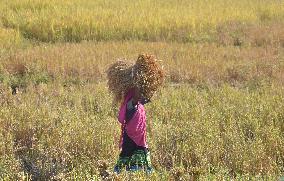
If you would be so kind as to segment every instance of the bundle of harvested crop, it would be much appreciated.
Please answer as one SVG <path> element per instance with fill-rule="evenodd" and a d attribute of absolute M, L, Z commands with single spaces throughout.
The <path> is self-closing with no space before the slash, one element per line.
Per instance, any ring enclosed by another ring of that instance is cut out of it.
<path fill-rule="evenodd" d="M 108 85 L 110 91 L 114 96 L 114 101 L 116 102 L 120 102 L 122 99 L 124 95 L 130 88 L 134 87 L 133 80 L 131 75 L 133 66 L 130 64 L 120 60 L 120 61 L 114 63 L 109 67 L 107 71 Z"/>
<path fill-rule="evenodd" d="M 108 85 L 110 92 L 114 94 L 114 102 L 120 102 L 128 90 L 136 86 L 140 91 L 143 97 L 149 100 L 162 84 L 164 80 L 164 74 L 163 70 L 159 65 L 156 58 L 153 55 L 141 54 L 134 65 L 127 63 L 124 61 L 120 61 L 116 62 L 109 67 L 107 71 Z"/>
<path fill-rule="evenodd" d="M 134 74 L 133 79 L 134 85 L 139 88 L 139 89 L 141 93 L 144 98 L 150 99 L 153 95 L 163 83 L 164 79 L 164 72 L 157 62 L 157 59 L 152 55 L 142 54 L 141 56 L 140 54 L 133 68 L 134 69 L 133 74 Z"/>

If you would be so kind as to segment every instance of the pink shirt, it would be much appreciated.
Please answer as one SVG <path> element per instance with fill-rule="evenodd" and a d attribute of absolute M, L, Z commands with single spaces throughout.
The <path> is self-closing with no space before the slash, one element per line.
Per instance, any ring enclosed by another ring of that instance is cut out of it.
<path fill-rule="evenodd" d="M 125 120 L 126 116 L 126 110 L 128 101 L 134 96 L 134 91 L 132 88 L 127 94 L 121 106 L 119 111 L 118 120 L 121 124 L 121 134 L 119 147 L 121 148 L 123 140 L 123 133 L 125 130 L 127 134 L 138 146 L 142 146 L 147 148 L 148 146 L 146 142 L 146 116 L 144 106 L 139 102 L 138 101 L 137 109 L 132 118 L 128 121 L 127 125 Z"/>

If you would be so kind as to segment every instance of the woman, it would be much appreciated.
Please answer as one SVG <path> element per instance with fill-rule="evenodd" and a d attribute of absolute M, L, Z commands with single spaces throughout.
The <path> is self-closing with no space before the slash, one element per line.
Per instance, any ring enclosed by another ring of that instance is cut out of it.
<path fill-rule="evenodd" d="M 114 94 L 114 103 L 118 103 L 122 99 L 122 103 L 119 111 L 118 120 L 121 124 L 121 132 L 120 143 L 121 153 L 114 169 L 115 172 L 120 173 L 123 168 L 129 171 L 144 170 L 148 172 L 152 170 L 149 151 L 146 139 L 146 116 L 144 106 L 150 99 L 160 86 L 162 85 L 164 77 L 164 72 L 158 64 L 157 59 L 152 55 L 143 54 L 138 56 L 136 63 L 133 66 L 123 61 L 116 62 L 110 66 L 107 72 L 109 90 Z"/>
<path fill-rule="evenodd" d="M 120 144 L 121 152 L 118 160 L 114 170 L 116 173 L 120 173 L 120 171 L 124 168 L 129 171 L 144 170 L 150 173 L 152 170 L 150 158 L 150 154 L 146 140 L 146 119 L 145 110 L 143 105 L 148 102 L 148 101 L 141 96 L 140 90 L 136 87 L 128 91 L 120 108 L 118 119 L 121 124 L 121 135 Z"/>

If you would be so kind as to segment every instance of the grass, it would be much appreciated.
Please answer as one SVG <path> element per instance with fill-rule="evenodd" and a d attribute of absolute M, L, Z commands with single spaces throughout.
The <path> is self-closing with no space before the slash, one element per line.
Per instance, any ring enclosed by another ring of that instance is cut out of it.
<path fill-rule="evenodd" d="M 34 39 L 45 42 L 79 42 L 83 40 L 147 40 L 151 41 L 170 40 L 187 42 L 214 41 L 216 32 L 218 27 L 229 22 L 239 22 L 245 24 L 259 24 L 277 19 L 283 21 L 284 13 L 284 7 L 283 2 L 274 0 L 272 1 L 261 1 L 257 0 L 249 1 L 226 1 L 222 0 L 208 1 L 181 1 L 177 3 L 176 1 L 141 1 L 129 2 L 129 0 L 115 1 L 107 1 L 103 0 L 95 1 L 82 1 L 78 2 L 73 0 L 67 2 L 63 1 L 45 1 L 34 0 L 32 4 L 29 0 L 17 1 L 1 1 L 2 10 L 1 21 L 4 27 L 14 29 L 20 32 L 21 35 L 28 39 Z"/>
<path fill-rule="evenodd" d="M 202 90 L 183 85 L 177 88 L 171 86 L 163 88 L 158 97 L 151 105 L 147 106 L 148 112 L 149 143 L 151 147 L 153 164 L 158 171 L 169 171 L 172 175 L 167 177 L 178 177 L 185 178 L 198 177 L 210 174 L 214 176 L 231 177 L 239 175 L 260 176 L 270 175 L 276 177 L 283 172 L 283 134 L 284 130 L 283 123 L 283 88 L 263 87 L 255 91 L 240 90 L 227 86 Z M 111 97 L 107 92 L 105 83 L 80 87 L 73 87 L 65 88 L 61 85 L 42 85 L 35 87 L 28 87 L 26 93 L 20 93 L 15 96 L 9 95 L 8 90 L 1 100 L 1 132 L 5 141 L 1 148 L 2 155 L 17 159 L 9 159 L 10 163 L 3 163 L 2 176 L 10 178 L 16 178 L 14 173 L 19 173 L 23 170 L 29 173 L 28 168 L 32 163 L 39 173 L 32 175 L 38 178 L 49 178 L 53 175 L 69 178 L 76 174 L 83 178 L 98 175 L 100 161 L 104 161 L 110 169 L 114 163 L 118 154 L 116 138 L 119 134 L 119 127 L 115 117 L 115 110 L 111 109 Z"/>
<path fill-rule="evenodd" d="M 131 1 L 127 0 L 115 1 L 73 1 L 5 0 L 0 2 L 0 160 L 0 179 L 5 180 L 35 180 L 39 179 L 76 180 L 150 180 L 277 180 L 284 175 L 284 108 L 284 52 L 284 4 L 280 1 L 253 0 L 249 1 L 195 1 Z M 113 61 L 124 58 L 133 62 L 142 51 L 154 54 L 161 60 L 167 74 L 165 86 L 156 94 L 151 103 L 146 106 L 148 122 L 147 129 L 152 161 L 156 172 L 147 176 L 142 173 L 114 175 L 110 173 L 119 153 L 118 147 L 119 125 L 116 119 L 117 109 L 112 103 L 112 97 L 107 90 L 105 70 Z"/>
<path fill-rule="evenodd" d="M 25 49 L 19 49 L 15 51 L 4 53 L 0 61 L 4 70 L 2 76 L 6 78 L 8 84 L 10 74 L 22 77 L 33 77 L 34 81 L 48 81 L 61 79 L 61 81 L 78 84 L 93 83 L 106 80 L 105 71 L 108 65 L 120 58 L 126 58 L 134 61 L 137 57 L 139 52 L 151 52 L 163 60 L 164 67 L 167 72 L 167 81 L 177 83 L 189 83 L 203 85 L 220 85 L 224 83 L 230 84 L 237 87 L 252 87 L 264 83 L 273 83 L 283 85 L 283 47 L 279 45 L 251 46 L 243 48 L 238 47 L 232 45 L 228 46 L 221 46 L 217 44 L 200 44 L 156 42 L 126 41 L 128 42 L 104 42 L 94 43 L 88 42 L 77 44 L 45 44 L 31 48 Z"/>

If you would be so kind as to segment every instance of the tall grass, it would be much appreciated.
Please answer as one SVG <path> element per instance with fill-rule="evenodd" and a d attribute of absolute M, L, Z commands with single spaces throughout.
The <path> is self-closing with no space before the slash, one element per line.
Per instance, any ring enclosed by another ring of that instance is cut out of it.
<path fill-rule="evenodd" d="M 154 98 L 151 104 L 146 106 L 148 119 L 148 137 L 154 166 L 157 172 L 149 177 L 153 180 L 206 179 L 253 179 L 274 180 L 283 174 L 284 149 L 283 136 L 283 65 L 283 47 L 275 44 L 258 47 L 219 46 L 214 44 L 191 45 L 193 44 L 134 42 L 110 42 L 70 44 L 44 44 L 35 47 L 10 51 L 1 54 L 0 62 L 1 98 L 0 124 L 2 140 L 1 144 L 0 177 L 10 179 L 35 179 L 52 178 L 73 180 L 80 179 L 99 179 L 107 170 L 111 170 L 118 154 L 117 142 L 119 135 L 119 125 L 116 119 L 117 108 L 112 105 L 112 98 L 106 89 L 104 70 L 112 62 L 121 56 L 133 61 L 137 56 L 137 52 L 147 51 L 155 54 L 162 60 L 167 73 L 167 84 Z M 147 179 L 143 174 L 114 176 L 110 174 L 113 179 L 139 178 Z"/>
<path fill-rule="evenodd" d="M 284 6 L 282 1 L 262 1 L 258 0 L 246 1 L 226 1 L 222 0 L 206 1 L 200 1 L 196 0 L 188 1 L 137 1 L 133 2 L 128 0 L 116 1 L 107 1 L 103 0 L 95 1 L 49 1 L 45 0 L 41 1 L 37 0 L 32 1 L 26 0 L 2 1 L 0 5 L 2 6 L 1 21 L 4 27 L 16 29 L 27 39 L 34 39 L 45 42 L 64 41 L 101 40 L 149 40 L 153 41 L 166 40 L 172 40 L 192 42 L 207 41 L 214 41 L 214 35 L 218 26 L 228 22 L 241 22 L 246 24 L 267 22 L 273 20 L 283 20 L 284 16 Z"/>
<path fill-rule="evenodd" d="M 256 91 L 238 90 L 228 86 L 223 86 L 217 89 L 213 88 L 199 90 L 185 85 L 178 87 L 165 87 L 157 96 L 153 103 L 147 106 L 148 114 L 148 136 L 151 147 L 153 164 L 157 171 L 170 172 L 169 177 L 179 177 L 185 179 L 201 177 L 207 175 L 227 177 L 236 177 L 240 175 L 272 177 L 276 177 L 283 173 L 284 151 L 283 103 L 284 99 L 283 88 L 263 87 Z M 107 92 L 105 83 L 81 87 L 73 86 L 65 88 L 61 85 L 40 85 L 36 87 L 28 87 L 27 92 L 13 96 L 9 96 L 9 89 L 2 87 L 2 91 L 7 95 L 1 97 L 1 132 L 2 138 L 1 155 L 6 157 L 1 159 L 1 177 L 16 178 L 24 171 L 35 179 L 56 177 L 69 178 L 74 174 L 79 174 L 82 178 L 98 176 L 100 172 L 100 165 L 102 161 L 110 170 L 118 154 L 117 143 L 119 135 L 119 123 L 114 119 L 116 113 L 111 104 L 112 98 Z"/>
<path fill-rule="evenodd" d="M 77 44 L 57 44 L 51 45 L 45 44 L 32 48 L 20 49 L 3 53 L 0 62 L 2 66 L 0 73 L 5 84 L 12 84 L 14 82 L 19 84 L 25 80 L 34 83 L 60 81 L 66 84 L 81 84 L 94 83 L 106 80 L 105 71 L 110 64 L 119 59 L 125 58 L 134 62 L 140 52 L 149 52 L 156 55 L 160 59 L 167 73 L 166 81 L 173 83 L 188 83 L 202 86 L 212 85 L 219 86 L 225 83 L 236 87 L 249 88 L 254 89 L 263 84 L 274 84 L 283 85 L 283 73 L 284 69 L 283 60 L 284 57 L 282 45 L 264 42 L 263 46 L 251 46 L 243 48 L 236 46 L 220 46 L 217 44 L 194 44 L 174 43 L 158 42 L 154 43 L 135 41 L 129 41 L 125 42 L 107 42 L 93 43 L 89 42 Z"/>
<path fill-rule="evenodd" d="M 21 44 L 23 40 L 23 39 L 19 31 L 13 29 L 9 29 L 3 28 L 0 25 L 0 40 L 1 38 L 0 45 L 1 49 L 5 48 L 9 48 L 14 47 Z"/>

